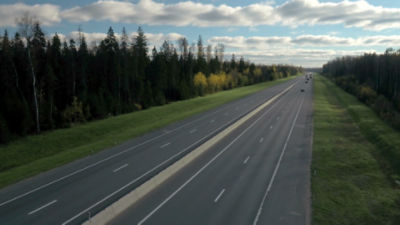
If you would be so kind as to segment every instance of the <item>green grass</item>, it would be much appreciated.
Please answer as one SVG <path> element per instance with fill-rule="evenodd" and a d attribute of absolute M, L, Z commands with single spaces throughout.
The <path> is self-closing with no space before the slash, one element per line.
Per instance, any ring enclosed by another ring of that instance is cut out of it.
<path fill-rule="evenodd" d="M 294 78 L 294 77 L 248 86 L 220 92 L 202 97 L 172 103 L 167 105 L 155 107 L 148 109 L 97 121 L 91 122 L 70 128 L 57 130 L 38 135 L 29 136 L 16 141 L 4 146 L 0 146 L 0 188 L 37 174 L 100 151 L 106 148 L 117 145 L 134 137 L 167 125 L 171 123 L 229 102 Z"/>
<path fill-rule="evenodd" d="M 311 172 L 312 176 L 312 224 L 335 225 L 361 224 L 366 225 L 393 224 L 400 224 L 400 191 L 392 180 L 384 166 L 386 160 L 379 143 L 367 133 L 374 133 L 379 137 L 379 142 L 385 142 L 385 146 L 391 146 L 392 150 L 397 148 L 400 140 L 400 134 L 389 127 L 374 114 L 370 109 L 355 98 L 342 90 L 325 78 L 317 75 L 314 79 L 314 132 L 313 155 Z"/>

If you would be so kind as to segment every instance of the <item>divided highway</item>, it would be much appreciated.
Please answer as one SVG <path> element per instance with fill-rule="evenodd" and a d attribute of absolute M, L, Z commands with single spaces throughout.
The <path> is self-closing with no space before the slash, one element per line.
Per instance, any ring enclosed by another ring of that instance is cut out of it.
<path fill-rule="evenodd" d="M 0 190 L 0 224 L 79 224 L 131 191 L 150 178 L 255 108 L 291 85 L 297 83 L 290 91 L 249 121 L 215 146 L 213 150 L 201 157 L 135 206 L 135 219 L 139 221 L 156 204 L 177 185 L 199 167 L 204 166 L 204 162 L 211 157 L 240 132 L 246 130 L 231 146 L 244 142 L 243 146 L 236 153 L 232 153 L 232 148 L 227 148 L 215 161 L 222 159 L 231 154 L 238 157 L 244 154 L 243 164 L 251 168 L 247 174 L 236 169 L 237 174 L 231 173 L 229 165 L 235 161 L 230 161 L 224 165 L 213 163 L 201 173 L 171 200 L 181 199 L 180 195 L 191 192 L 187 188 L 202 180 L 198 179 L 210 172 L 206 172 L 216 165 L 220 165 L 217 174 L 214 170 L 211 177 L 198 193 L 193 191 L 192 196 L 199 196 L 198 208 L 190 198 L 191 207 L 201 210 L 202 218 L 189 223 L 200 223 L 205 219 L 211 219 L 213 215 L 199 209 L 208 207 L 207 202 L 200 203 L 205 196 L 215 192 L 222 193 L 216 202 L 223 203 L 228 196 L 240 193 L 240 186 L 250 185 L 253 189 L 249 195 L 241 194 L 245 202 L 258 196 L 259 189 L 265 188 L 265 182 L 268 178 L 270 163 L 259 158 L 277 154 L 278 145 L 287 133 L 287 120 L 293 120 L 294 107 L 300 107 L 298 118 L 294 124 L 293 133 L 287 145 L 287 153 L 291 152 L 293 136 L 299 136 L 296 132 L 301 133 L 311 125 L 306 124 L 299 132 L 297 127 L 304 116 L 311 112 L 311 88 L 307 88 L 305 93 L 300 93 L 299 88 L 305 85 L 302 77 L 284 83 L 171 125 L 159 130 L 134 139 L 121 145 L 50 171 Z M 179 220 L 175 223 L 174 218 L 186 217 L 183 212 L 179 217 L 172 216 L 164 220 L 160 213 L 170 213 L 163 210 L 169 209 L 177 214 L 176 208 L 163 207 L 148 218 L 156 221 L 155 224 L 183 223 L 187 221 Z M 301 151 L 304 155 L 305 161 L 309 159 L 309 136 L 300 138 L 304 142 Z M 270 137 L 267 130 L 254 131 L 267 122 L 271 128 L 278 136 Z M 268 122 L 271 115 L 280 107 L 288 108 L 278 112 L 275 123 Z M 240 141 L 249 136 L 254 139 L 258 132 L 265 132 L 264 139 Z M 125 213 L 116 219 L 131 225 L 134 219 L 124 217 Z M 293 160 L 297 163 L 290 167 L 296 172 L 303 171 L 297 166 L 310 166 Z M 279 180 L 280 174 L 288 154 L 284 154 L 281 167 L 275 177 L 275 181 Z M 233 178 L 243 177 L 243 182 L 236 183 Z M 247 129 L 248 124 L 259 118 L 258 122 Z M 261 151 L 255 143 L 268 147 Z M 223 187 L 215 187 L 217 182 L 222 181 Z M 301 176 L 302 182 L 308 182 L 309 178 Z M 294 190 L 303 195 L 302 188 Z M 230 212 L 228 204 L 223 210 Z M 231 186 L 238 186 L 235 193 Z M 266 213 L 260 213 L 261 221 Z M 284 199 L 289 198 L 290 194 L 285 194 Z M 270 145 L 277 142 L 276 147 Z M 268 207 L 267 200 L 264 209 Z M 271 195 L 275 189 L 271 188 Z M 263 115 L 265 110 L 270 111 Z M 242 205 L 241 201 L 236 205 Z M 184 207 L 188 211 L 190 207 Z"/>
<path fill-rule="evenodd" d="M 310 224 L 310 172 L 312 133 L 312 84 L 301 81 L 273 104 L 267 107 L 229 135 L 207 152 L 144 198 L 123 212 L 110 223 L 115 225 L 126 224 L 175 224 L 252 224 L 295 225 Z"/>

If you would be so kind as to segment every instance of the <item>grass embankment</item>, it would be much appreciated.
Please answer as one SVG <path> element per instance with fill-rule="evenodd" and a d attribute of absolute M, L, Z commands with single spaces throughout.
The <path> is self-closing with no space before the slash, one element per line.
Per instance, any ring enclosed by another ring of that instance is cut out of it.
<path fill-rule="evenodd" d="M 372 110 L 322 76 L 315 76 L 314 85 L 314 138 L 312 168 L 312 216 L 313 224 L 321 225 L 330 224 L 344 225 L 353 224 L 373 225 L 384 224 L 400 224 L 400 188 L 396 185 L 393 167 L 388 163 L 391 159 L 387 158 L 386 150 L 379 146 L 384 146 L 392 151 L 398 150 L 400 143 L 400 133 L 392 129 L 377 117 Z"/>
<path fill-rule="evenodd" d="M 155 107 L 142 111 L 135 112 L 106 119 L 87 123 L 67 129 L 61 129 L 39 135 L 31 136 L 26 137 L 11 143 L 5 146 L 0 146 L 0 188 L 47 170 L 54 168 L 72 161 L 100 151 L 106 148 L 117 145 L 134 137 L 177 121 L 245 96 L 294 78 L 289 76 L 289 78 L 242 87 L 188 100 L 176 102 L 167 105 Z"/>

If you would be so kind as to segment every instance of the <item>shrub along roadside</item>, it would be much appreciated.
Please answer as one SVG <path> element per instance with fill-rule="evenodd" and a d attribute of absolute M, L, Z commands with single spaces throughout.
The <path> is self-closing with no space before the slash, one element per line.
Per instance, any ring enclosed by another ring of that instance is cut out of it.
<path fill-rule="evenodd" d="M 385 138 L 385 142 L 389 145 L 394 145 L 400 141 L 400 134 L 389 127 L 374 114 L 369 108 L 322 76 L 314 76 L 314 136 L 312 170 L 312 192 L 313 224 L 336 224 L 340 225 L 353 224 L 400 224 L 400 212 L 399 208 L 400 192 L 393 180 L 388 178 L 388 170 L 383 168 L 385 164 L 385 156 L 381 152 L 374 140 L 364 134 L 366 130 L 372 128 L 385 133 L 377 135 Z"/>
<path fill-rule="evenodd" d="M 400 50 L 396 50 L 392 48 L 388 48 L 383 54 L 367 53 L 357 56 L 349 56 L 339 57 L 326 63 L 322 69 L 324 75 L 327 75 L 335 80 L 337 84 L 347 91 L 355 95 L 362 101 L 369 105 L 385 120 L 394 127 L 400 129 L 400 62 Z"/>
<path fill-rule="evenodd" d="M 57 130 L 45 133 L 41 135 L 29 136 L 0 147 L 0 188 L 4 186 L 53 168 L 121 143 L 134 137 L 164 126 L 171 123 L 229 102 L 294 78 L 294 77 L 248 86 L 220 92 L 202 97 L 176 102 L 170 104 L 132 113 L 122 115 L 98 121 L 91 122 L 66 129 Z"/>
<path fill-rule="evenodd" d="M 357 124 L 359 126 L 362 133 L 369 141 L 375 145 L 378 150 L 375 155 L 380 158 L 381 165 L 389 176 L 393 178 L 393 182 L 396 182 L 395 178 L 400 181 L 400 133 L 381 120 L 382 119 L 392 125 L 394 125 L 394 119 L 400 116 L 393 108 L 392 104 L 387 99 L 380 95 L 379 97 L 375 98 L 374 91 L 367 86 L 359 85 L 354 85 L 356 96 L 353 96 L 349 94 L 337 91 L 333 93 L 340 102 L 347 110 L 350 114 L 352 118 Z M 361 99 L 366 99 L 365 101 L 369 107 L 358 101 L 356 98 Z M 347 87 L 346 91 L 352 93 Z M 328 82 L 325 79 L 324 82 Z"/>
<path fill-rule="evenodd" d="M 357 80 L 352 76 L 339 76 L 341 77 L 332 78 L 335 82 L 335 83 L 346 91 L 355 96 L 361 101 L 370 107 L 385 121 L 396 129 L 400 130 L 400 115 L 399 111 L 395 109 L 395 104 L 391 102 L 383 95 L 378 93 L 367 84 L 358 84 Z"/>

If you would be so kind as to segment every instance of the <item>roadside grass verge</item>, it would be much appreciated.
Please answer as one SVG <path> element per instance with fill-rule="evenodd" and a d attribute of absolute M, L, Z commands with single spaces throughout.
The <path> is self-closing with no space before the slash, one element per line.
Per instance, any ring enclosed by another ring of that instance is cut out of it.
<path fill-rule="evenodd" d="M 29 136 L 0 147 L 0 188 L 37 174 L 100 151 L 110 147 L 115 146 L 135 137 L 177 121 L 251 94 L 281 83 L 296 77 L 296 75 L 288 78 L 237 88 L 187 100 L 176 102 L 161 106 L 153 107 L 149 109 L 91 122 L 66 129 L 61 129 L 37 135 Z"/>
<path fill-rule="evenodd" d="M 313 155 L 311 172 L 312 176 L 311 190 L 312 194 L 312 223 L 320 225 L 338 225 L 361 224 L 366 225 L 393 224 L 400 224 L 400 190 L 393 181 L 387 166 L 387 160 L 378 142 L 365 133 L 374 133 L 382 139 L 393 151 L 399 147 L 400 134 L 392 129 L 377 117 L 372 110 L 322 76 L 318 75 L 314 77 L 314 132 Z M 367 132 L 368 128 L 372 130 Z"/>

